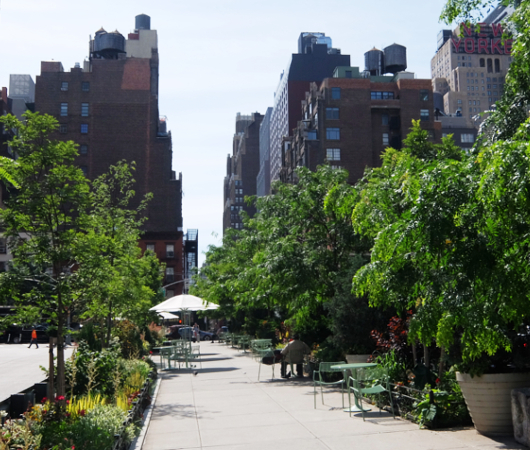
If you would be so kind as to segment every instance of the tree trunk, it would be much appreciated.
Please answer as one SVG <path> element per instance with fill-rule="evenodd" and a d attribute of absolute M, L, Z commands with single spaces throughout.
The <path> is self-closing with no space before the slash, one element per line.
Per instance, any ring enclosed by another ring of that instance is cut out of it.
<path fill-rule="evenodd" d="M 65 388 L 65 373 L 64 350 L 64 341 L 63 337 L 64 331 L 63 331 L 65 315 L 63 310 L 64 308 L 62 300 L 62 297 L 59 286 L 58 299 L 58 312 L 57 319 L 58 317 L 57 328 L 57 396 L 65 396 L 66 393 Z"/>
<path fill-rule="evenodd" d="M 47 394 L 47 398 L 52 402 L 55 396 L 54 381 L 55 376 L 54 365 L 54 352 L 53 347 L 55 338 L 51 337 L 49 339 L 49 366 L 48 377 Z"/>
<path fill-rule="evenodd" d="M 412 345 L 413 361 L 413 366 L 415 367 L 417 364 L 417 356 L 416 343 L 415 341 Z"/>
<path fill-rule="evenodd" d="M 430 365 L 429 353 L 429 349 L 428 346 L 424 344 L 424 364 L 428 369 Z"/>
<path fill-rule="evenodd" d="M 441 379 L 444 371 L 444 363 L 445 349 L 442 345 L 441 350 L 440 357 L 438 374 L 438 378 Z"/>

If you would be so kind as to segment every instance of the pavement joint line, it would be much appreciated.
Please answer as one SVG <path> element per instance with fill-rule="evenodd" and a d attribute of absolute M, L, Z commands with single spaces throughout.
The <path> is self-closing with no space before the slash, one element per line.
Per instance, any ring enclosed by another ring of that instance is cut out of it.
<path fill-rule="evenodd" d="M 203 449 L 201 433 L 200 424 L 198 416 L 196 402 L 195 395 L 195 391 L 194 387 L 193 378 L 191 378 L 191 374 L 190 373 L 190 378 L 191 390 L 193 398 L 193 403 L 195 418 L 196 423 L 197 427 L 197 431 L 199 442 L 199 449 Z"/>
<path fill-rule="evenodd" d="M 151 420 L 152 413 L 155 408 L 155 404 L 158 394 L 162 380 L 161 378 L 157 378 L 155 390 L 152 399 L 151 403 L 147 409 L 147 413 L 144 419 L 142 429 L 139 436 L 134 439 L 129 448 L 129 450 L 141 450 L 147 434 Z"/>

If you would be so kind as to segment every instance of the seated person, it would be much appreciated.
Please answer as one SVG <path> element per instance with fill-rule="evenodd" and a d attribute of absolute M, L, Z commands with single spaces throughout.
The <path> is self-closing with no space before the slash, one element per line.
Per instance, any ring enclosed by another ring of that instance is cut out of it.
<path fill-rule="evenodd" d="M 303 358 L 305 354 L 310 354 L 310 348 L 303 342 L 299 340 L 299 334 L 293 334 L 293 340 L 288 343 L 281 352 L 282 356 L 281 369 L 281 374 L 282 378 L 288 378 L 292 375 L 290 373 L 286 375 L 286 371 L 287 365 L 291 363 L 296 364 L 296 368 L 297 376 L 301 378 L 303 377 Z"/>

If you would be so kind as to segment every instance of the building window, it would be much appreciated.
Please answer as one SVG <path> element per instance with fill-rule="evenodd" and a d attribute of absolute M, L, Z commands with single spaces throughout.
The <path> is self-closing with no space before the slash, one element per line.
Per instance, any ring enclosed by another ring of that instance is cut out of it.
<path fill-rule="evenodd" d="M 331 120 L 338 120 L 339 118 L 339 108 L 326 108 L 326 119 Z"/>
<path fill-rule="evenodd" d="M 346 78 L 352 78 L 352 72 L 351 70 L 348 70 L 345 72 Z"/>
<path fill-rule="evenodd" d="M 493 71 L 492 59 L 490 58 L 488 58 L 487 61 L 487 71 L 488 73 L 492 73 Z"/>
<path fill-rule="evenodd" d="M 166 244 L 166 258 L 174 258 L 174 245 L 172 244 Z"/>
<path fill-rule="evenodd" d="M 66 124 L 60 124 L 59 128 L 59 132 L 62 134 L 66 134 L 68 132 L 68 128 Z"/>
<path fill-rule="evenodd" d="M 88 124 L 81 124 L 80 128 L 80 132 L 83 134 L 87 134 L 88 132 Z"/>
<path fill-rule="evenodd" d="M 5 262 L 0 262 L 0 272 L 6 272 L 7 270 L 7 263 Z"/>
<path fill-rule="evenodd" d="M 421 89 L 420 92 L 420 100 L 423 101 L 428 101 L 429 99 L 429 90 L 423 89 Z"/>
<path fill-rule="evenodd" d="M 64 81 L 62 82 L 61 83 L 61 91 L 68 91 L 68 82 Z"/>
<path fill-rule="evenodd" d="M 84 176 L 87 177 L 88 175 L 88 167 L 84 165 L 82 166 L 80 166 L 81 171 L 82 171 Z"/>
<path fill-rule="evenodd" d="M 241 186 L 242 184 L 240 180 L 235 180 L 235 185 L 237 186 Z"/>
<path fill-rule="evenodd" d="M 88 117 L 89 113 L 89 103 L 82 103 L 81 106 L 81 116 L 84 117 Z"/>
<path fill-rule="evenodd" d="M 372 100 L 389 99 L 393 99 L 394 97 L 394 93 L 392 92 L 372 91 L 371 94 L 371 98 Z"/>
<path fill-rule="evenodd" d="M 328 161 L 340 161 L 340 149 L 338 148 L 329 148 L 327 149 L 326 150 L 326 157 Z"/>
<path fill-rule="evenodd" d="M 5 254 L 7 253 L 7 249 L 6 240 L 5 238 L 0 238 L 0 254 Z"/>
<path fill-rule="evenodd" d="M 474 135 L 471 133 L 462 133 L 461 136 L 461 143 L 473 143 L 474 141 Z"/>
<path fill-rule="evenodd" d="M 172 267 L 166 267 L 165 276 L 165 278 L 166 284 L 174 281 L 174 268 Z"/>
<path fill-rule="evenodd" d="M 326 139 L 329 140 L 340 140 L 340 129 L 338 128 L 326 128 Z"/>
<path fill-rule="evenodd" d="M 388 114 L 382 114 L 382 120 L 381 124 L 385 126 L 389 124 L 389 118 Z"/>
<path fill-rule="evenodd" d="M 421 109 L 420 112 L 420 117 L 421 121 L 429 121 L 429 110 L 425 109 Z"/>
<path fill-rule="evenodd" d="M 309 140 L 317 140 L 317 131 L 315 130 L 311 130 L 307 131 L 307 137 L 305 137 Z"/>
<path fill-rule="evenodd" d="M 83 92 L 89 92 L 90 90 L 90 83 L 86 81 L 83 81 L 81 85 L 81 88 Z"/>
<path fill-rule="evenodd" d="M 382 142 L 384 146 L 388 146 L 389 144 L 389 133 L 383 133 L 382 136 Z"/>
<path fill-rule="evenodd" d="M 61 103 L 60 106 L 60 116 L 64 116 L 63 117 L 68 115 L 68 103 Z"/>
<path fill-rule="evenodd" d="M 337 87 L 332 87 L 331 90 L 331 98 L 335 100 L 341 98 L 341 88 Z"/>
<path fill-rule="evenodd" d="M 155 252 L 155 244 L 153 243 L 149 243 L 147 244 L 146 245 L 146 251 L 150 251 Z"/>
<path fill-rule="evenodd" d="M 457 101 L 458 104 L 462 104 L 462 100 L 460 99 L 458 100 Z"/>
<path fill-rule="evenodd" d="M 495 66 L 495 71 L 496 73 L 500 72 L 500 61 L 497 57 L 494 62 Z"/>
<path fill-rule="evenodd" d="M 88 153 L 88 145 L 84 144 L 81 144 L 79 148 L 79 154 L 82 155 L 87 155 Z"/>

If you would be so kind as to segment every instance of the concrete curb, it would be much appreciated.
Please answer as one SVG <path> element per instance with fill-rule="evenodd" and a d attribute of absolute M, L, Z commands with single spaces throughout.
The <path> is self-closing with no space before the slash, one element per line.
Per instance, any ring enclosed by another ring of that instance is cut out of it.
<path fill-rule="evenodd" d="M 131 443 L 129 450 L 141 450 L 148 430 L 152 414 L 158 393 L 162 378 L 157 378 L 155 390 L 152 399 L 151 403 L 144 412 L 144 418 L 142 424 L 142 429 L 139 436 L 134 439 Z"/>

